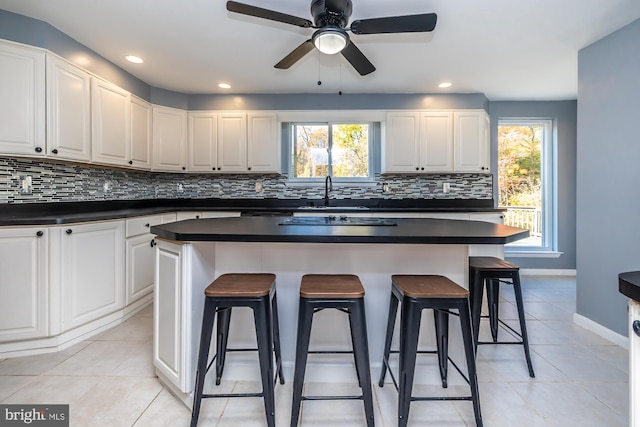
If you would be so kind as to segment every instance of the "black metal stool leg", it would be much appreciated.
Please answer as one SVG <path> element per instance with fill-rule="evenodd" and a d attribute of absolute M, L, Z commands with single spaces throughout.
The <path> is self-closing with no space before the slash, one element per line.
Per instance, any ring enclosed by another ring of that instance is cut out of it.
<path fill-rule="evenodd" d="M 196 374 L 196 380 L 194 392 L 191 421 L 190 426 L 195 427 L 197 426 L 201 405 L 203 390 L 207 367 L 208 358 L 215 317 L 216 302 L 206 297 L 205 301 L 199 351 Z"/>
<path fill-rule="evenodd" d="M 353 312 L 349 311 L 348 315 L 349 321 L 349 325 L 353 352 L 355 369 L 359 387 L 362 387 L 362 385 L 358 361 L 356 351 L 356 344 L 355 346 L 356 341 L 354 325 Z"/>
<path fill-rule="evenodd" d="M 398 412 L 398 427 L 406 427 L 409 413 L 417 352 L 421 313 L 421 309 L 415 304 L 408 301 L 406 297 L 402 303 L 401 314 L 400 348 L 399 353 L 400 365 L 399 369 Z"/>
<path fill-rule="evenodd" d="M 364 303 L 363 299 L 359 299 L 354 303 L 350 314 L 352 329 L 352 344 L 354 351 L 354 355 L 364 403 L 364 409 L 368 427 L 374 427 L 374 410 L 371 383 L 366 320 Z"/>
<path fill-rule="evenodd" d="M 283 372 L 281 351 L 280 340 L 279 328 L 279 324 L 276 293 L 274 291 L 273 297 L 271 302 L 272 312 L 273 338 L 274 336 L 274 350 L 276 362 L 276 376 L 280 378 L 280 384 L 284 384 L 285 380 Z"/>
<path fill-rule="evenodd" d="M 392 292 L 390 300 L 389 310 L 386 334 L 384 347 L 383 360 L 379 381 L 378 383 L 379 387 L 383 387 L 389 361 L 389 357 L 393 335 L 394 327 L 396 319 L 398 304 L 398 300 Z"/>
<path fill-rule="evenodd" d="M 498 343 L 498 333 L 499 303 L 499 297 L 500 281 L 497 279 L 486 279 L 487 295 L 488 304 L 489 320 L 492 338 L 494 343 Z"/>
<path fill-rule="evenodd" d="M 459 313 L 465 351 L 468 371 L 469 383 L 474 411 L 475 418 L 477 427 L 482 427 L 483 425 L 480 409 L 479 393 L 475 357 L 475 350 L 473 346 L 473 336 L 471 328 L 471 323 L 469 306 L 467 301 L 459 304 Z"/>
<path fill-rule="evenodd" d="M 437 351 L 442 384 L 443 388 L 447 388 L 448 355 L 448 339 L 449 319 L 448 312 L 445 310 L 434 309 L 434 317 L 436 333 Z"/>
<path fill-rule="evenodd" d="M 290 427 L 296 427 L 298 423 L 300 413 L 302 398 L 302 394 L 310 337 L 313 313 L 313 309 L 302 297 L 300 300 L 298 318 L 298 327 L 296 345 L 295 367 L 293 385 L 293 399 L 291 419 Z"/>
<path fill-rule="evenodd" d="M 254 309 L 254 317 L 257 341 L 257 345 L 260 363 L 261 376 L 267 424 L 270 427 L 275 427 L 275 402 L 273 378 L 273 340 L 271 328 L 271 321 L 269 307 L 269 297 L 265 296 L 263 302 L 258 304 Z"/>
<path fill-rule="evenodd" d="M 217 310 L 217 328 L 216 351 L 216 361 L 215 365 L 216 369 L 216 385 L 220 385 L 221 379 L 223 373 L 226 356 L 228 340 L 230 321 L 232 308 L 228 307 Z"/>
<path fill-rule="evenodd" d="M 480 324 L 483 296 L 483 292 L 484 286 L 480 271 L 476 270 L 471 270 L 472 275 L 470 278 L 470 288 L 474 291 L 469 293 L 473 295 L 471 302 L 471 315 L 472 329 L 474 341 L 474 346 L 476 353 L 478 343 Z"/>
<path fill-rule="evenodd" d="M 535 377 L 530 354 L 528 338 L 526 327 L 525 314 L 520 279 L 517 271 L 512 278 L 518 313 L 522 340 L 527 364 L 530 377 L 533 378 Z"/>

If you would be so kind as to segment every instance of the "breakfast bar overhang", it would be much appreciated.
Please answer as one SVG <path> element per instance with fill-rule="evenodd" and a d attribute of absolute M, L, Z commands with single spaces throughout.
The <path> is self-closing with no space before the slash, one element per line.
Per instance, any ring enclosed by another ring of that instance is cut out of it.
<path fill-rule="evenodd" d="M 159 378 L 185 405 L 190 405 L 193 386 L 204 298 L 203 290 L 218 276 L 225 273 L 267 272 L 276 274 L 280 331 L 285 378 L 292 379 L 300 279 L 304 274 L 315 273 L 358 274 L 366 290 L 365 303 L 372 372 L 374 378 L 380 369 L 392 274 L 441 274 L 467 288 L 468 279 L 468 256 L 473 255 L 502 256 L 503 245 L 529 236 L 528 230 L 488 222 L 478 221 L 420 218 L 366 218 L 333 216 L 321 217 L 268 217 L 264 216 L 190 220 L 153 226 L 150 231 L 157 236 L 154 318 L 154 365 Z M 321 328 L 313 329 L 314 340 L 320 350 L 329 349 L 350 350 L 350 338 L 347 318 L 340 313 L 327 312 Z M 327 370 L 314 370 L 311 358 L 307 370 L 307 381 L 353 381 L 352 358 L 338 355 L 331 363 L 335 374 L 327 375 Z M 253 316 L 241 309 L 233 312 L 229 342 L 237 347 L 254 346 L 255 337 L 242 331 L 252 331 Z M 225 374 L 229 379 L 246 380 L 258 378 L 259 374 L 252 353 L 228 358 Z M 420 345 L 433 346 L 433 329 L 430 316 L 424 316 Z M 451 355 L 462 355 L 456 334 L 451 334 Z M 234 325 L 244 323 L 249 326 L 234 329 Z"/>

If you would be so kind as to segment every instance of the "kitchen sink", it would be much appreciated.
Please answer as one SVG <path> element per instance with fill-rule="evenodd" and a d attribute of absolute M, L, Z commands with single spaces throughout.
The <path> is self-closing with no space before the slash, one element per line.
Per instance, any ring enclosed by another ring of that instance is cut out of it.
<path fill-rule="evenodd" d="M 279 225 L 318 226 L 397 226 L 397 222 L 393 220 L 381 218 L 359 217 L 333 216 L 329 216 L 325 217 L 292 217 L 284 219 L 277 224 Z"/>

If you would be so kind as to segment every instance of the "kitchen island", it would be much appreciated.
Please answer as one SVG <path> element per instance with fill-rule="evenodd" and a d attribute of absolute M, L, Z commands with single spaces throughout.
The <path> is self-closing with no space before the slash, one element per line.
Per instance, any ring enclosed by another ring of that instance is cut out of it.
<path fill-rule="evenodd" d="M 364 286 L 372 371 L 374 378 L 380 368 L 390 289 L 390 274 L 441 274 L 466 287 L 468 272 L 468 256 L 500 252 L 503 245 L 529 236 L 527 230 L 481 221 L 417 218 L 353 218 L 338 216 L 318 217 L 242 217 L 180 221 L 151 227 L 151 232 L 157 236 L 154 318 L 154 363 L 159 379 L 188 406 L 193 385 L 204 297 L 203 291 L 215 277 L 228 272 L 271 272 L 277 275 L 278 306 L 285 378 L 292 379 L 299 286 L 302 275 L 309 273 L 349 273 L 358 275 Z M 338 312 L 326 311 L 317 315 L 325 317 L 314 325 L 312 342 L 316 349 L 350 349 L 350 340 L 347 317 Z M 328 361 L 326 357 L 319 362 L 310 359 L 306 377 L 308 381 L 351 381 L 355 379 L 351 365 L 352 357 L 338 355 Z M 250 312 L 234 310 L 230 336 L 230 346 L 250 346 L 255 340 Z M 238 380 L 258 378 L 258 366 L 252 354 L 228 357 L 225 378 Z M 433 333 L 430 316 L 424 316 L 422 342 L 428 347 Z M 451 356 L 461 355 L 457 334 L 451 334 Z M 330 369 L 317 369 L 318 363 L 333 365 Z"/>

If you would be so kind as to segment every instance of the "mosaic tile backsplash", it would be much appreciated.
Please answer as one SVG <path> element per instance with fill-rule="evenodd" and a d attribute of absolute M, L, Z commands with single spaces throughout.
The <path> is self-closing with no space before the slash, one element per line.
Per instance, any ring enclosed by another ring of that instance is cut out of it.
<path fill-rule="evenodd" d="M 240 198 L 319 199 L 324 196 L 324 186 L 296 184 L 290 183 L 286 175 L 273 174 L 265 175 L 225 175 L 187 174 L 125 170 L 36 160 L 9 158 L 0 158 L 0 203 L 25 203 L 69 201 L 90 201 L 181 198 Z M 488 174 L 464 174 L 384 175 L 376 174 L 375 183 L 358 186 L 335 185 L 331 197 L 335 199 L 363 199 L 370 198 L 403 199 L 492 199 L 492 176 Z M 31 177 L 31 183 L 24 188 L 22 184 L 25 177 Z M 443 187 L 445 182 L 450 184 L 450 191 L 444 194 Z"/>

